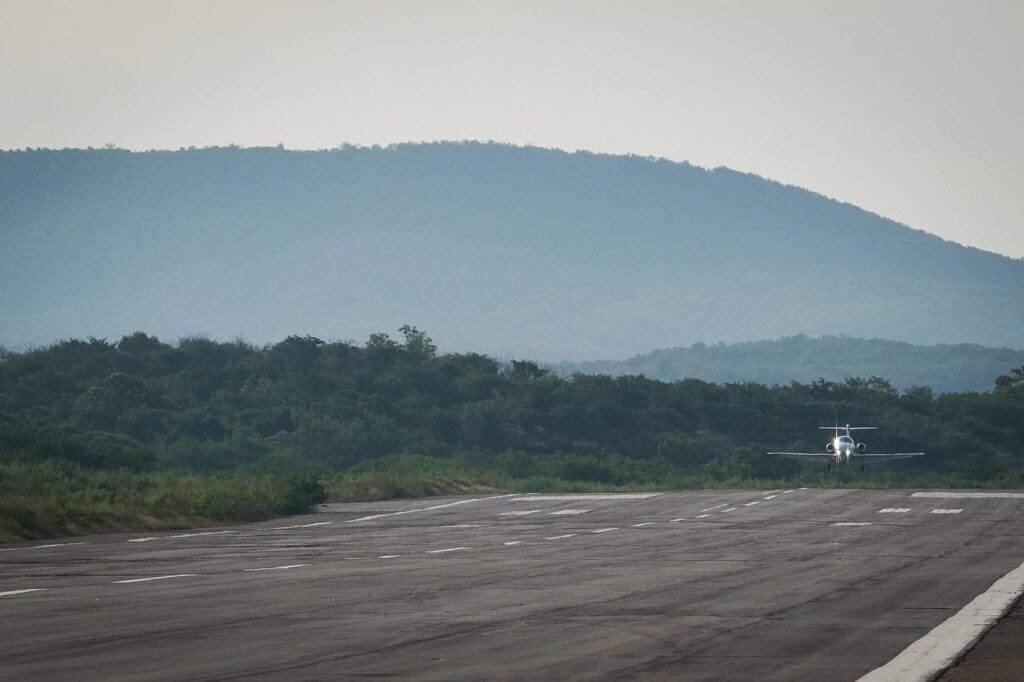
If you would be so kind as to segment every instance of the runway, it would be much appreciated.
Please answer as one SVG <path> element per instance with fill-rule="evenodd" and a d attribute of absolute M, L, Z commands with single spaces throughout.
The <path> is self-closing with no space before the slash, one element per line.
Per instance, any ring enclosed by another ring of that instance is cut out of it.
<path fill-rule="evenodd" d="M 592 495 L 501 495 L 329 505 L 316 514 L 263 523 L 178 532 L 87 537 L 0 547 L 0 671 L 11 680 L 290 680 L 379 679 L 456 680 L 771 680 L 855 680 L 883 667 L 1024 563 L 1024 495 L 925 498 L 908 491 L 786 489 Z"/>

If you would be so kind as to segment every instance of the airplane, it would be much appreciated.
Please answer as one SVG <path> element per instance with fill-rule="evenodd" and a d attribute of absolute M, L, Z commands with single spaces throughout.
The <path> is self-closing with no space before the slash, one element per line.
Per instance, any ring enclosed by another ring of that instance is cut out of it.
<path fill-rule="evenodd" d="M 833 464 L 852 464 L 853 458 L 862 458 L 867 461 L 881 461 L 924 456 L 925 452 L 895 453 L 866 453 L 867 446 L 864 442 L 856 443 L 849 432 L 856 430 L 874 430 L 878 428 L 874 426 L 852 426 L 848 424 L 844 426 L 840 425 L 817 427 L 821 430 L 830 430 L 835 432 L 833 438 L 825 444 L 825 453 L 781 452 L 770 452 L 766 454 L 816 461 L 829 461 L 829 471 Z M 865 469 L 862 461 L 860 468 Z M 840 436 L 840 431 L 846 432 Z"/>

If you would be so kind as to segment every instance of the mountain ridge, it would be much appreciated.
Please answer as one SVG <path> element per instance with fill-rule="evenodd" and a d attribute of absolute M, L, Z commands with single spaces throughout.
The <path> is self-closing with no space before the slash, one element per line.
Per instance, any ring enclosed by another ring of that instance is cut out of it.
<path fill-rule="evenodd" d="M 300 332 L 335 338 L 356 338 L 411 322 L 462 349 L 548 360 L 628 357 L 648 350 L 715 340 L 734 342 L 793 335 L 846 333 L 928 344 L 973 342 L 989 346 L 1017 346 L 1024 337 L 1024 262 L 939 238 L 804 189 L 726 169 L 707 170 L 683 162 L 481 143 L 430 143 L 320 151 L 225 147 L 179 151 L 76 150 L 0 152 L 0 182 L 11 190 L 0 195 L 0 246 L 9 255 L 0 282 L 0 334 L 2 344 L 41 343 L 71 336 L 119 337 L 144 328 L 168 339 L 197 333 L 262 342 Z"/>

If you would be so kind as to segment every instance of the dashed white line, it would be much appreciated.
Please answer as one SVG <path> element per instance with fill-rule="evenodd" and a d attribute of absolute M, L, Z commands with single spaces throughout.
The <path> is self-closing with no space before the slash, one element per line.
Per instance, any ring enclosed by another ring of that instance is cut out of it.
<path fill-rule="evenodd" d="M 764 497 L 763 500 L 770 500 L 774 499 L 778 497 L 778 495 L 768 495 Z"/>
<path fill-rule="evenodd" d="M 328 525 L 334 523 L 330 521 L 325 521 L 323 522 L 317 522 L 305 524 L 288 526 L 278 527 L 271 528 L 271 530 L 286 530 L 306 528 Z"/>
<path fill-rule="evenodd" d="M 287 565 L 270 567 L 252 568 L 247 568 L 242 571 L 249 572 L 259 572 L 263 571 L 284 570 L 292 569 L 296 568 L 305 567 L 309 564 L 297 564 L 293 565 Z"/>
<path fill-rule="evenodd" d="M 661 495 L 661 493 L 569 493 L 565 494 L 528 494 L 532 496 L 527 498 L 523 496 L 522 500 L 539 501 L 597 500 L 627 500 L 646 499 Z"/>
<path fill-rule="evenodd" d="M 431 554 L 435 554 L 452 552 L 465 550 L 469 548 L 465 547 L 453 547 L 455 548 L 450 548 L 431 550 L 426 551 L 426 553 Z"/>
<path fill-rule="evenodd" d="M 616 527 L 610 527 L 606 528 L 598 529 L 592 531 L 592 533 L 597 534 L 614 531 L 619 529 Z"/>
<path fill-rule="evenodd" d="M 587 513 L 591 510 L 587 509 L 564 509 L 557 511 L 553 512 L 549 515 L 578 515 Z"/>
<path fill-rule="evenodd" d="M 982 499 L 986 498 L 1009 499 L 1024 499 L 1024 493 L 1018 492 L 960 492 L 938 491 L 930 491 L 926 492 L 914 492 L 909 496 L 914 497 L 937 498 L 952 499 Z"/>
<path fill-rule="evenodd" d="M 782 494 L 788 494 L 793 492 L 795 491 L 791 489 L 789 490 L 784 490 L 783 489 Z"/>
<path fill-rule="evenodd" d="M 504 512 L 500 513 L 499 516 L 524 516 L 538 513 L 543 510 L 537 509 L 531 510 L 520 510 Z"/>
<path fill-rule="evenodd" d="M 699 515 L 698 515 L 694 518 L 706 518 L 712 515 L 708 514 L 701 514 Z"/>
<path fill-rule="evenodd" d="M 173 575 L 168 575 L 131 579 L 127 579 L 112 581 L 112 584 L 122 584 L 137 583 L 162 580 L 196 576 L 198 574 L 175 574 Z"/>
<path fill-rule="evenodd" d="M 0 598 L 9 597 L 21 594 L 32 593 L 30 592 L 46 591 L 47 588 L 31 588 L 27 589 L 23 589 L 0 592 Z"/>
<path fill-rule="evenodd" d="M 959 508 L 936 508 L 929 513 L 936 514 L 957 514 L 962 513 L 963 509 Z"/>
<path fill-rule="evenodd" d="M 744 504 L 744 506 L 750 507 L 761 503 L 761 501 L 754 501 Z"/>
<path fill-rule="evenodd" d="M 730 507 L 725 509 L 724 510 L 723 508 L 722 513 L 726 513 L 734 511 L 738 508 L 736 507 Z"/>
<path fill-rule="evenodd" d="M 654 525 L 654 522 L 644 522 L 640 523 L 632 524 L 631 527 L 645 527 L 649 526 Z"/>
<path fill-rule="evenodd" d="M 722 508 L 728 506 L 728 503 L 725 503 L 721 504 L 710 507 L 700 510 L 703 514 L 703 512 L 708 512 Z"/>
<path fill-rule="evenodd" d="M 214 531 L 190 533 L 168 536 L 169 538 L 176 539 L 224 534 L 233 534 L 239 532 L 235 530 L 224 530 L 220 531 Z"/>
<path fill-rule="evenodd" d="M 833 526 L 869 526 L 873 524 L 870 522 L 836 522 L 829 525 Z"/>
<path fill-rule="evenodd" d="M 381 555 L 377 557 L 379 558 L 377 559 L 387 559 L 398 558 L 402 555 Z"/>
<path fill-rule="evenodd" d="M 407 510 L 366 516 L 348 520 L 347 523 L 351 523 L 363 521 L 374 520 L 380 518 L 429 511 L 482 501 L 511 497 L 515 497 L 517 494 L 507 494 L 480 498 L 475 498 L 421 508 Z"/>
<path fill-rule="evenodd" d="M 671 519 L 671 522 L 680 522 L 686 520 L 685 518 L 678 518 L 674 519 Z"/>
<path fill-rule="evenodd" d="M 453 525 L 440 526 L 443 528 L 472 528 L 487 527 L 489 524 L 451 524 Z"/>
<path fill-rule="evenodd" d="M 154 541 L 158 539 L 157 537 L 144 537 L 138 538 L 128 539 L 127 542 L 138 543 Z"/>
<path fill-rule="evenodd" d="M 556 540 L 570 538 L 575 536 L 578 534 L 572 533 L 570 534 L 566 534 L 555 536 L 545 538 L 545 540 Z"/>
<path fill-rule="evenodd" d="M 878 511 L 878 513 L 906 513 L 912 510 L 909 508 L 883 508 Z"/>
<path fill-rule="evenodd" d="M 516 545 L 521 544 L 522 541 L 508 541 L 503 543 L 504 546 L 512 546 Z"/>

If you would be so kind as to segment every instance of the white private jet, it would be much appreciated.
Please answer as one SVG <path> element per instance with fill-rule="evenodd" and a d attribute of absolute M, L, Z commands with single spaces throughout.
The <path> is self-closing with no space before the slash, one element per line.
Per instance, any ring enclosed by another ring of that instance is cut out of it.
<path fill-rule="evenodd" d="M 825 444 L 825 452 L 812 453 L 790 452 L 770 452 L 766 454 L 802 459 L 808 459 L 818 461 L 829 461 L 829 470 L 833 464 L 851 464 L 854 458 L 862 458 L 861 469 L 864 470 L 863 461 L 881 461 L 924 456 L 925 452 L 899 453 L 866 453 L 867 446 L 864 442 L 856 443 L 849 432 L 856 430 L 873 430 L 879 427 L 852 426 L 848 424 L 844 426 L 818 427 L 819 429 L 834 431 L 834 437 Z M 840 431 L 846 432 L 841 436 Z"/>

